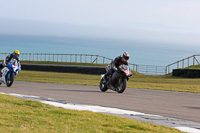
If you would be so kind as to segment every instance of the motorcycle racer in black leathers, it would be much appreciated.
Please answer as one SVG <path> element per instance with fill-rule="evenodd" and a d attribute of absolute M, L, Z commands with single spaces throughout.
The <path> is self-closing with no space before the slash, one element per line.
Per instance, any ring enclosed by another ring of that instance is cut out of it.
<path fill-rule="evenodd" d="M 128 60 L 130 56 L 128 52 L 124 52 L 123 55 L 121 55 L 115 58 L 110 64 L 110 68 L 105 75 L 105 83 L 107 80 L 108 76 L 113 74 L 115 72 L 113 71 L 117 71 L 119 69 L 119 65 L 120 66 L 124 64 L 124 65 L 128 65 Z"/>

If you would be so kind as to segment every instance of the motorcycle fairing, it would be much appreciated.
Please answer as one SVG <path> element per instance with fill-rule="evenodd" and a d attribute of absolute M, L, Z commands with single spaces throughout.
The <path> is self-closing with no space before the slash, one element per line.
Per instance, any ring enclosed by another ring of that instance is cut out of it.
<path fill-rule="evenodd" d="M 2 76 L 1 78 L 0 76 L 0 83 L 6 83 L 5 77 L 6 75 L 9 70 L 7 67 L 5 67 L 1 70 Z"/>

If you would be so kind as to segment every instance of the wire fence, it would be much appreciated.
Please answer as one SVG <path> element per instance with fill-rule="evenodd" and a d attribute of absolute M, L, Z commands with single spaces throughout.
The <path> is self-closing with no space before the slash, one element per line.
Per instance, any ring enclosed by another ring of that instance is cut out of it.
<path fill-rule="evenodd" d="M 105 64 L 109 64 L 113 59 L 98 55 L 80 54 L 57 54 L 39 53 L 21 53 L 20 56 L 20 60 L 23 61 L 45 61 L 62 62 L 67 62 L 84 63 L 90 63 Z M 131 63 L 129 63 L 131 69 L 137 72 L 142 73 L 148 75 L 162 75 L 166 74 L 166 67 L 164 66 L 143 65 L 139 65 Z M 4 60 L 10 53 L 0 53 L 0 60 Z"/>

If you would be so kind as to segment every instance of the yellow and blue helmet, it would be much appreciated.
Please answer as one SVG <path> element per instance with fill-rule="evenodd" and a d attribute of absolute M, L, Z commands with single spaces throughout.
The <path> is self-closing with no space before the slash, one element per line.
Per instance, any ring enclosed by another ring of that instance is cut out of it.
<path fill-rule="evenodd" d="M 14 57 L 17 58 L 21 55 L 20 54 L 19 50 L 15 50 L 13 53 Z"/>

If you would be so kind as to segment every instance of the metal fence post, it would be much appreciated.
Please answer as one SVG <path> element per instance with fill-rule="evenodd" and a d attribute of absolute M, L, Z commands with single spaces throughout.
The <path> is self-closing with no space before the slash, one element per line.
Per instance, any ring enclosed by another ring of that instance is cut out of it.
<path fill-rule="evenodd" d="M 29 61 L 31 61 L 31 52 L 29 56 Z"/>
<path fill-rule="evenodd" d="M 33 54 L 33 62 L 35 59 L 34 58 L 35 54 Z"/>
<path fill-rule="evenodd" d="M 170 73 L 170 66 L 168 66 L 168 73 Z"/>
<path fill-rule="evenodd" d="M 53 62 L 54 60 L 54 53 L 53 55 Z"/>
<path fill-rule="evenodd" d="M 37 52 L 37 61 L 39 61 L 39 54 Z"/>
<path fill-rule="evenodd" d="M 61 56 L 61 62 L 63 62 L 63 53 Z"/>
<path fill-rule="evenodd" d="M 96 63 L 98 63 L 98 54 L 96 57 Z"/>
<path fill-rule="evenodd" d="M 195 65 L 195 54 L 193 57 L 193 65 Z"/>
<path fill-rule="evenodd" d="M 136 65 L 136 72 L 138 72 L 138 65 Z"/>
<path fill-rule="evenodd" d="M 24 57 L 24 56 L 23 52 L 22 55 L 22 61 Z"/>
<path fill-rule="evenodd" d="M 42 53 L 40 53 L 39 56 L 40 56 L 39 60 L 42 61 Z"/>
<path fill-rule="evenodd" d="M 46 60 L 46 52 L 45 54 L 45 62 Z"/>
<path fill-rule="evenodd" d="M 177 63 L 177 70 L 179 67 L 179 60 Z"/>
<path fill-rule="evenodd" d="M 51 57 L 49 53 L 49 61 L 51 61 Z"/>
<path fill-rule="evenodd" d="M 82 63 L 82 53 L 80 56 L 80 63 Z"/>

